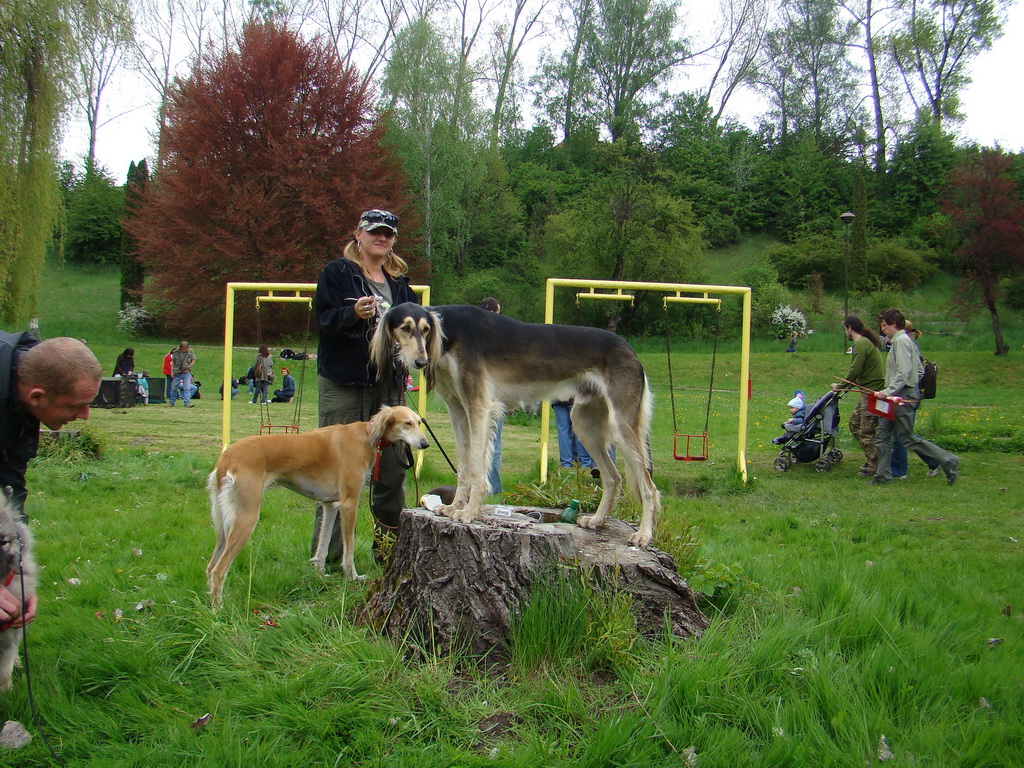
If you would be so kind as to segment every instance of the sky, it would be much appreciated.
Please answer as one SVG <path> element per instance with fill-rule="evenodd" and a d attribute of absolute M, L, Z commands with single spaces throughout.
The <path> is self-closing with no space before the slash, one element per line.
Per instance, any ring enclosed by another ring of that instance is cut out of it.
<path fill-rule="evenodd" d="M 987 146 L 999 146 L 1011 152 L 1024 152 L 1024 99 L 1019 98 L 1020 88 L 1012 82 L 1024 68 L 1024 2 L 1018 2 L 1011 8 L 1003 36 L 991 49 L 976 58 L 971 69 L 973 82 L 962 94 L 963 109 L 966 119 L 956 131 L 960 138 Z M 97 159 L 118 183 L 123 183 L 130 163 L 146 157 L 151 164 L 153 153 L 151 132 L 155 123 L 155 107 L 151 100 L 151 90 L 138 75 L 122 68 L 116 80 L 108 87 L 103 106 L 105 123 L 98 132 Z M 63 156 L 81 165 L 88 146 L 88 134 L 83 120 L 78 119 L 66 126 L 62 149 Z M 748 94 L 734 99 L 728 113 L 743 122 L 753 126 L 762 107 Z"/>

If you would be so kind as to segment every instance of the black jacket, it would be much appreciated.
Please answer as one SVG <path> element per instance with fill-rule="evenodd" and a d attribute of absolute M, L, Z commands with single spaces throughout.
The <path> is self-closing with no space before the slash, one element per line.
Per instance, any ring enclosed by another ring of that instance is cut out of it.
<path fill-rule="evenodd" d="M 340 385 L 377 387 L 376 372 L 369 361 L 369 345 L 376 323 L 376 317 L 372 322 L 357 318 L 354 307 L 356 298 L 373 294 L 358 264 L 344 258 L 340 258 L 326 265 L 320 276 L 315 297 L 315 308 L 319 331 L 317 364 L 318 374 Z M 406 276 L 395 279 L 388 276 L 394 305 L 410 302 L 418 302 Z"/>
<path fill-rule="evenodd" d="M 38 343 L 38 339 L 27 333 L 9 333 L 0 331 L 0 487 L 10 486 L 13 490 L 13 502 L 19 511 L 23 510 L 25 500 L 27 496 L 25 477 L 28 461 L 37 455 L 39 436 L 39 421 L 25 411 L 18 400 L 15 373 L 18 360 L 25 351 Z"/>

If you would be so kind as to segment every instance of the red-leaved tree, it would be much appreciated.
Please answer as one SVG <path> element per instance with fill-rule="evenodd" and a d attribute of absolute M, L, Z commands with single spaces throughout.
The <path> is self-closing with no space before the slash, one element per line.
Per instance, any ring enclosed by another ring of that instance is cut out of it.
<path fill-rule="evenodd" d="M 340 255 L 363 209 L 382 206 L 401 214 L 405 205 L 404 178 L 397 160 L 383 143 L 384 131 L 355 72 L 345 68 L 329 45 L 317 39 L 306 41 L 290 30 L 271 23 L 251 21 L 244 27 L 235 50 L 204 56 L 189 77 L 177 85 L 170 96 L 165 133 L 166 160 L 127 227 L 138 242 L 140 255 L 153 282 L 147 289 L 147 306 L 174 334 L 214 339 L 223 327 L 226 282 L 233 281 L 276 282 L 315 282 L 324 264 Z M 238 328 L 253 328 L 253 302 L 238 302 Z M 410 228 L 402 227 L 404 240 Z"/>
<path fill-rule="evenodd" d="M 1016 184 L 1010 175 L 1013 159 L 999 150 L 983 150 L 964 159 L 947 177 L 947 187 L 942 199 L 942 208 L 948 217 L 959 246 L 957 250 L 964 280 L 963 297 L 977 297 L 991 314 L 997 356 L 1007 354 L 1009 348 L 1003 341 L 997 308 L 1000 279 L 1019 273 L 1024 266 L 1024 205 Z"/>

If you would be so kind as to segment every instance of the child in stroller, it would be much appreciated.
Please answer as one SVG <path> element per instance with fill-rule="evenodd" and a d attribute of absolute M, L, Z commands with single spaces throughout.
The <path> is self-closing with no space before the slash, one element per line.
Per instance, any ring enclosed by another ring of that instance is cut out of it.
<path fill-rule="evenodd" d="M 797 390 L 793 399 L 788 402 L 788 406 L 791 416 L 781 426 L 785 431 L 783 435 L 772 439 L 772 444 L 781 445 L 788 439 L 791 434 L 802 430 L 805 421 L 806 413 L 806 408 L 804 402 L 804 396 L 802 391 Z"/>
<path fill-rule="evenodd" d="M 773 464 L 778 471 L 787 471 L 795 462 L 813 463 L 817 472 L 827 472 L 843 458 L 842 452 L 835 446 L 840 421 L 838 409 L 838 402 L 844 392 L 830 390 L 807 410 L 802 423 L 799 428 L 776 439 L 783 448 Z"/>

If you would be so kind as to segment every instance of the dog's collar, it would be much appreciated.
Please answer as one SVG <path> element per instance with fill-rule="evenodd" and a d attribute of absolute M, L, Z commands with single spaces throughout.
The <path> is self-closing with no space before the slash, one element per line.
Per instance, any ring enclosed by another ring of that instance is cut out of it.
<path fill-rule="evenodd" d="M 376 449 L 372 477 L 373 482 L 377 482 L 379 478 L 381 459 L 381 451 L 392 444 L 388 441 L 386 437 L 382 437 L 376 444 Z"/>

